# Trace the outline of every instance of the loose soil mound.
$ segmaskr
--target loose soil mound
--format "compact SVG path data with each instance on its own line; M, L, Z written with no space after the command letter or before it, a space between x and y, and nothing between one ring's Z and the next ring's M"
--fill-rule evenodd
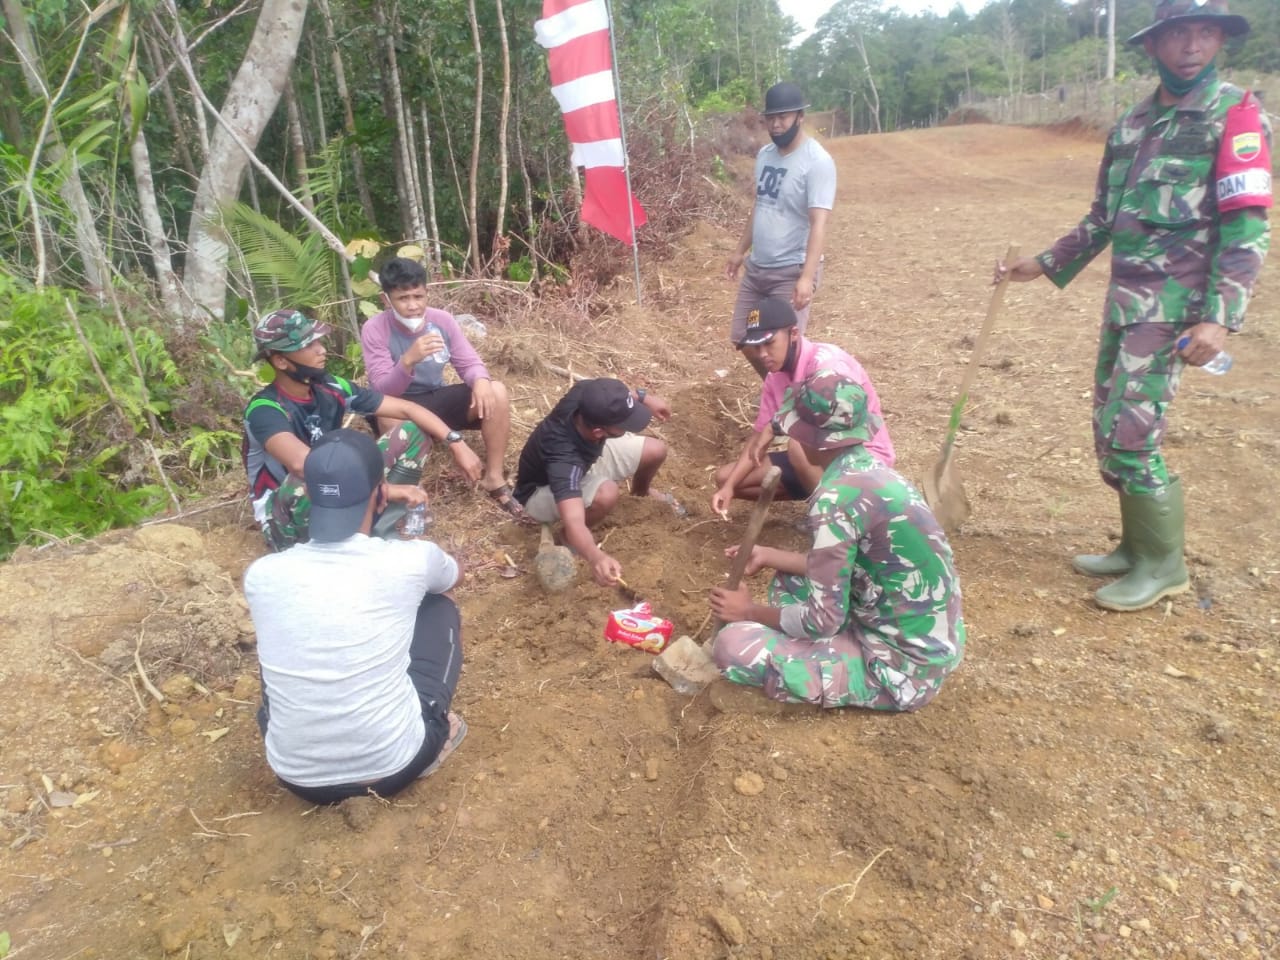
M1066 561L1073 552L1104 548L1117 529L1114 499L1096 479L1089 434L1090 376L1106 266L1097 264L1062 293L1043 283L1014 286L962 424L957 460L976 513L955 544L969 629L967 660L933 704L914 716L776 710L752 692L719 687L688 701L652 675L648 655L602 641L606 613L624 601L583 581L554 597L541 593L529 572L538 534L517 529L447 472L431 471L439 540L467 563L462 602L467 660L456 703L472 730L456 757L399 797L313 810L281 789L266 767L256 726L256 658L238 584L261 546L237 495L196 517L23 556L0 568L0 877L0 922L22 958L146 957L705 958L1267 957L1280 952L1280 781L1276 491L1280 304L1274 270L1263 280L1229 377L1187 372L1167 443L1187 491L1193 592L1136 615L1103 614ZM1089 206L1099 150L1041 131L986 125L831 141L842 184L812 331L855 352L878 383L905 475L919 477L938 453L954 393L988 300L992 262L1012 239L1033 251L1072 225ZM724 341L733 288L719 274L741 226L696 229L671 262L647 264L646 306L616 306L588 320L569 308L545 329L493 329L482 349L510 384L521 438L567 386L530 356L586 372L613 372L667 395L677 416L654 430L672 445L662 478L692 509L681 521L655 502L628 498L600 533L630 582L684 633L706 628L706 591L723 572L722 550L740 536L746 505L726 524L708 513L708 468L738 450L757 386ZM764 533L768 542L798 547L800 504L778 504Z

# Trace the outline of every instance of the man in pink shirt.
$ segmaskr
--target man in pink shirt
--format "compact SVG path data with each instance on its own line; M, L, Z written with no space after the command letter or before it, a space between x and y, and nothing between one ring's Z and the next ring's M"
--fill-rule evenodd
M732 498L755 500L759 495L761 482L771 463L782 470L781 484L774 497L785 500L806 500L817 486L823 467L810 463L802 447L790 442L797 456L789 456L786 450L765 455L775 435L774 418L793 384L806 381L817 369L837 370L858 385L867 393L868 409L880 425L864 448L887 467L894 466L895 456L893 445L883 419L880 401L867 373L854 357L834 345L807 340L797 329L797 316L789 301L776 298L763 299L747 316L745 333L737 344L745 356L767 371L762 387L759 409L752 434L736 462L719 467L715 475L716 489L711 499L712 509L723 517Z
M427 306L426 269L415 261L397 257L386 262L379 274L386 310L368 319L361 331L364 362L370 388L386 395L405 398L433 412L454 431L479 430L485 446L485 471L480 483L494 502L517 521L527 522L522 505L515 499L505 477L504 462L510 431L509 396L503 383L493 380L452 313ZM462 383L445 385L444 369L451 363Z

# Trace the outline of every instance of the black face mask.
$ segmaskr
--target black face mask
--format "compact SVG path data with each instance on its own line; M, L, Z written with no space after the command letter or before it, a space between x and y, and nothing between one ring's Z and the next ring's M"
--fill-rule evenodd
M798 116L793 122L790 128L779 134L770 134L772 142L780 149L786 149L795 139L799 131L800 118Z
M326 371L322 368L315 367L301 364L291 360L293 369L288 372L290 377L299 382L309 385L325 377Z
M798 347L797 338L793 335L789 344L786 356L781 368L781 371L790 375L794 375L797 359Z

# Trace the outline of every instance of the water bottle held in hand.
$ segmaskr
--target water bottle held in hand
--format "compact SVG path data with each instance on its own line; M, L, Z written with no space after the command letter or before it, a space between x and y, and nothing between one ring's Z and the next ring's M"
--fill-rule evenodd
M401 530L403 538L410 539L421 536L426 532L426 505L420 504L411 507L406 511L403 521Z
M425 327L424 334L436 334L441 338L442 344L441 348L426 359L442 364L448 363L451 355L443 332L434 322L428 322Z
M1199 367L1200 370L1213 375L1222 375L1227 373L1233 365L1233 357L1225 351L1220 351L1207 362ZM1183 336L1177 341L1176 346L1178 350L1184 349L1190 341L1190 336Z

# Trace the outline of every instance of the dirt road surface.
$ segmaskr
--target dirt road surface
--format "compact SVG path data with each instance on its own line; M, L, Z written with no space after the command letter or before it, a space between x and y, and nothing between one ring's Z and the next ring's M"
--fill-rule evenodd
M1104 614L1067 560L1119 534L1114 499L1097 479L1089 439L1089 387L1106 264L1095 264L1064 293L1043 282L1014 286L962 426L957 455L975 514L955 544L970 635L966 660L932 705L912 716L776 711L724 688L686 700L650 674L648 654L604 643L601 629L618 595L587 584L544 597L527 571L537 544L448 477L431 474L440 540L470 565L462 595L467 661L456 704L472 728L464 747L435 775L395 798L315 810L279 788L265 764L254 719L257 664L238 584L261 547L240 506L18 557L0 569L0 928L12 935L12 957L353 958L892 960L896 958L1256 958L1280 955L1280 738L1277 468L1280 458L1280 269L1269 265L1228 377L1187 372L1166 448L1187 489L1193 592L1136 615ZM918 479L937 454L955 391L988 300L991 264L1010 242L1038 251L1087 210L1101 143L1075 133L974 126L832 141L841 193L812 331L855 352L878 384L905 475ZM718 276L737 230L696 229L674 261L647 266L652 301L527 332L494 326L484 349L512 387L521 437L565 388L562 380L529 372L529 351L588 372L616 372L669 397L677 416L656 430L674 446L663 477L692 510L680 521L655 502L628 499L602 533L629 581L684 633L705 625L705 591L725 571L721 550L740 535L746 504L728 525L710 515L707 467L737 451L755 398L751 375L723 343L733 288ZM764 540L799 547L797 503L775 507ZM502 578L505 552L522 573ZM139 664L164 701L143 689Z

